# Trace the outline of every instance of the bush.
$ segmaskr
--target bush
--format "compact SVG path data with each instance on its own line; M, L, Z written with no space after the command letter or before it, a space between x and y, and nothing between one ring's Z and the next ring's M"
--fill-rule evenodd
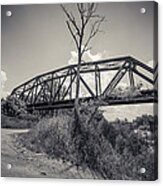
M152 180L156 179L155 166L157 163L157 117L147 116L143 116L138 118L131 123L126 120L124 121L109 122L104 118L103 113L90 103L91 104L82 103L80 107L80 121L77 131L74 136L74 128L75 124L73 112L60 112L57 117L43 119L28 133L22 135L19 139L26 147L37 152L46 152L51 158L61 158L70 161L75 165L84 168L88 167L91 170L100 178L107 179L120 179L143 180ZM141 175L140 171L142 167L146 168L146 173Z
M28 113L26 109L26 105L24 102L17 98L13 96L9 96L5 99L1 99L1 127L4 128L21 128L19 129L26 128L30 128L34 126L40 120L40 116L39 114L35 112L32 114Z
M26 129L34 127L37 123L39 119L38 117L27 113L28 114L22 114L16 117L13 117L7 116L3 114L1 114L1 128L5 128L18 129Z
M50 155L52 157L58 158L63 157L65 157L69 152L70 150L72 153L71 146L71 141L72 143L71 134L72 124L73 120L71 116L67 115L61 115L56 117L50 118L44 118L40 121L38 123L29 133L25 134L22 135L20 139L21 139L24 145L25 145L32 150L39 152L43 151Z
M1 99L1 113L5 115L12 116L16 116L20 114L24 114L28 112L26 110L26 106L25 102L24 102L16 97L11 95L12 96L9 96L5 99Z
M29 121L21 120L15 117L11 117L1 114L1 127L4 128L20 129L30 128L32 125L33 124Z

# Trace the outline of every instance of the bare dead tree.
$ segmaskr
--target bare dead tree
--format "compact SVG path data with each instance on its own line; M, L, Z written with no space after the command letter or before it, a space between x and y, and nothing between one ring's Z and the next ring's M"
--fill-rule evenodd
M61 5L62 9L65 14L67 19L66 22L69 31L75 43L75 45L77 49L78 56L77 73L76 89L75 106L75 110L77 115L79 115L78 110L79 102L80 82L80 67L83 60L83 56L85 52L91 49L90 43L92 39L96 36L99 31L100 33L100 28L101 24L104 20L104 16L100 16L100 15L96 13L97 8L97 4L93 3L79 3L76 5L77 11L77 15L66 9L65 6Z

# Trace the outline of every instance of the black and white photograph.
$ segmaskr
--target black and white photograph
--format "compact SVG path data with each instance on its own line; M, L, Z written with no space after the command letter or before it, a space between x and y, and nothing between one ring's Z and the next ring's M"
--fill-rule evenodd
M120 180L153 181L158 179L158 46L158 4L153 1L137 1L133 2L100 2L47 4L1 5L1 177L75 179Z

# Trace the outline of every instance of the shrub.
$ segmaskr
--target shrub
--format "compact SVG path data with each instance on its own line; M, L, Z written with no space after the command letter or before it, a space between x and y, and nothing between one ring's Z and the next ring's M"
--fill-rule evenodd
M40 119L41 118L36 115L34 115L27 113L25 114L21 113L20 115L13 117L2 114L1 115L1 127L4 128L19 129L26 129L34 127Z
M16 97L11 95L12 96L8 96L6 99L2 99L1 102L1 113L5 115L12 116L16 116L23 113L24 114L28 112L26 110L26 106L25 102L24 102Z
M156 179L155 169L154 165L157 165L157 142L157 117L147 116L143 116L136 119L132 122L122 121L109 122L104 118L103 113L90 103L82 103L79 110L80 114L80 121L77 132L73 135L74 126L75 124L73 112L59 112L58 116L51 118L42 119L29 133L23 135L18 139L27 147L38 152L42 151L47 153L51 158L61 158L70 161L75 165L84 168L88 167L91 170L100 178L107 179L120 179L143 180L152 180ZM139 170L143 167L147 169L145 174L141 174Z
M35 112L32 114L28 113L26 109L26 105L24 102L17 98L13 96L9 96L5 99L1 99L1 127L4 128L30 128L34 126L40 120L40 116L39 114Z
M44 118L40 121L38 123L29 133L25 134L21 137L22 142L30 149L38 152L39 151L43 151L50 155L52 157L58 158L61 157L66 157L70 150L72 153L71 144L72 141L71 136L71 132L73 119L74 118L69 115L59 115L59 116L51 118Z
M20 129L23 129L30 128L37 123L34 123L34 122L30 120L26 120L22 119L20 120L19 118L15 117L11 117L1 114L1 127L4 128Z

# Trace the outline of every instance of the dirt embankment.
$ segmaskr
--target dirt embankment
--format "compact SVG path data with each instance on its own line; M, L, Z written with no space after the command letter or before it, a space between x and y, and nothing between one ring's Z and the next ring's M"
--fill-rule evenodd
M27 132L29 130L1 129L1 176L4 177L40 177L61 178L80 178L95 179L96 177L95 175L91 175L93 174L87 169L84 171L73 166L68 162L64 162L61 160L53 160L48 158L46 154L40 153L39 154L32 152L21 146L16 143L15 139L16 135L19 135L19 133Z

